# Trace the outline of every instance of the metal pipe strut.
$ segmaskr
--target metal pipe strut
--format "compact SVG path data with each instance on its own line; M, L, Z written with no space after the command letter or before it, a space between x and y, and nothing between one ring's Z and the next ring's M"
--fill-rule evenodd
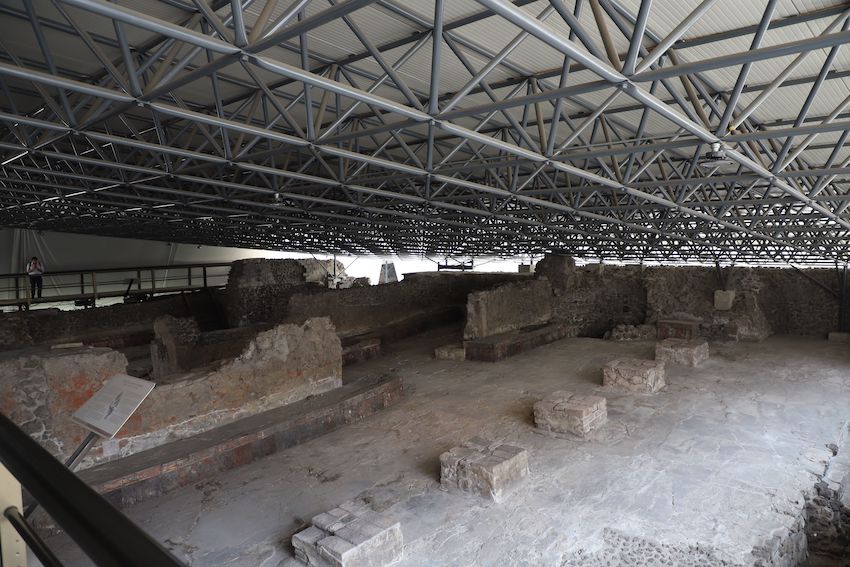
M4 510L3 515L15 529L39 561L46 567L62 567L62 564L53 552L49 549L45 543L15 506L10 506Z

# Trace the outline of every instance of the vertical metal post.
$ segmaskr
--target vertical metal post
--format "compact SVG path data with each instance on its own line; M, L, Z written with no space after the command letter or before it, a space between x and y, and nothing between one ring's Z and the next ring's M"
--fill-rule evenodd
M203 266L203 287L206 288L207 288L208 283L207 282L207 267L205 266Z
M840 303L839 310L839 332L847 332L847 282L848 268L846 263L842 269L841 278Z
M188 267L187 268L187 285L188 287L192 287L192 267L190 266Z
M13 526L4 516L0 515L0 558L4 567L27 567L27 556L25 543ZM4 510L10 507L21 509L22 505L22 497L20 485L13 475L4 467L0 464L0 509Z
M151 281L151 295L155 294L156 289L155 278L155 270L151 269L150 271Z
M22 516L18 507L10 506L3 510L3 516L8 523L13 526L15 530L26 543L29 548L44 567L62 567L62 564L52 551L48 548L29 523Z
M136 278L137 286L137 290L141 291L142 287L142 283L141 270L137 270L136 272L137 276Z
M80 294L83 295L85 294L85 283L84 274L80 272L79 276L80 282Z

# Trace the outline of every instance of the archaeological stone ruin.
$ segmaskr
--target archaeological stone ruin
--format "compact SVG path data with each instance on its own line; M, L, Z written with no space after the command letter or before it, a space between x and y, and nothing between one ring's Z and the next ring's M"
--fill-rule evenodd
M0 567L850 567L850 2L840 0L1 0L0 5L0 458Z
M850 357L826 269L736 268L725 272L724 290L712 268L587 264L550 253L531 270L508 272L443 271L406 274L400 282L371 285L346 275L341 263L288 259L242 260L232 263L225 286L144 301L78 310L30 309L0 314L0 411L54 458L67 462L88 437L77 413L118 375L141 378L153 388L113 436L97 437L72 464L75 476L148 530L160 524L150 505L172 511L161 529L193 547L170 544L170 553L198 565L224 565L222 556L271 556L284 566L426 565L443 550L465 564L514 563L519 554L540 564L611 565L800 565L827 565L848 553L850 479L845 365ZM176 512L196 508L200 524L233 506L246 508L233 530L243 539L260 529L259 549L227 537L203 543L199 529ZM30 515L34 528L76 565L65 531L43 507ZM724 542L714 541L708 520L729 523ZM489 528L456 540L447 535L481 525ZM531 536L517 525L540 531L551 522L565 527ZM781 448L764 439L770 430L781 432ZM739 491L739 482L772 489ZM323 273L335 272L332 288Z

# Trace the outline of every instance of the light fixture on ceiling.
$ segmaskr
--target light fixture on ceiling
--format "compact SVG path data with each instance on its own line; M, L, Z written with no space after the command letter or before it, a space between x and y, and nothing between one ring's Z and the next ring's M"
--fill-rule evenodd
M707 152L698 162L700 166L708 169L733 164L732 160L726 157L726 153L719 142L715 142L711 144L711 151Z

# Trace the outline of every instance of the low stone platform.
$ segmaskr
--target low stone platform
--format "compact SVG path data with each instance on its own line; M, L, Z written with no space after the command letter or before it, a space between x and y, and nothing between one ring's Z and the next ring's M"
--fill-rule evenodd
M844 332L828 332L828 340L831 342L850 343L850 333Z
M636 392L653 393L661 389L666 385L665 378L665 369L664 362L660 361L631 358L621 358L610 361L603 366L603 386L623 389Z
M669 338L658 342L655 349L655 360L667 363L695 367L709 358L709 346L707 340L703 339L694 339L690 340Z
M480 437L474 437L463 444L440 455L441 475L441 485L445 490L469 493L498 502L528 475L528 458L527 451L520 447L495 443Z
M358 500L344 503L337 507L313 518L311 526L295 534L292 539L292 543L298 563L314 567L380 567L393 563L401 558L403 551L403 538L399 523L372 510L366 502Z
M604 397L589 395L581 395L566 391L555 391L534 404L534 417L536 428L561 433L569 433L583 437L602 426L607 420L607 403Z
M342 364L344 366L376 358L381 355L382 342L380 338L364 338L357 340L342 340Z
M495 362L545 344L567 337L575 337L578 332L577 327L561 322L554 322L545 325L508 332L483 338L464 341L467 360Z
M605 333L605 340L622 341L633 341L654 340L657 335L657 330L655 325L645 324L637 325L619 324Z
M700 336L700 325L699 321L684 319L662 319L657 322L657 338L660 340L671 338L685 339L689 340Z
M444 345L435 348L434 355L435 359L440 360L457 360L462 361L466 359L466 350L463 343L452 343Z
M403 395L402 380L397 377L380 377L359 380L319 395L240 420L194 436L170 443L81 471L78 476L118 507L126 506L211 477L221 471L239 467L281 450L307 441L334 430L344 424L356 422L399 401Z

